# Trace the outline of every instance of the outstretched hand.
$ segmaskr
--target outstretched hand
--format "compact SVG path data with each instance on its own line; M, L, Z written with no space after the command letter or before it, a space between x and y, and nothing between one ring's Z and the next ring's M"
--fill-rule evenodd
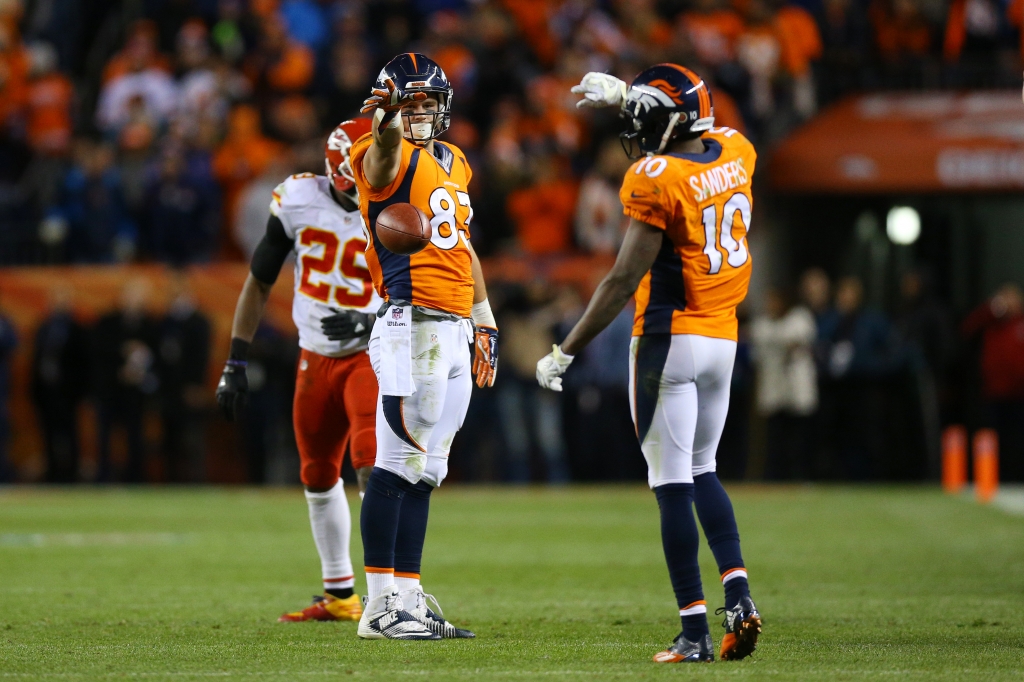
M413 102L427 100L427 92L416 92L408 93L397 87L392 79L386 78L385 83L386 89L372 88L370 97L365 100L360 113L370 113L380 109L387 113L395 113Z
M608 74L597 72L589 72L583 78L580 84L571 88L572 93L584 95L584 99L577 102L576 107L584 108L622 107L626 100L627 87L624 81Z

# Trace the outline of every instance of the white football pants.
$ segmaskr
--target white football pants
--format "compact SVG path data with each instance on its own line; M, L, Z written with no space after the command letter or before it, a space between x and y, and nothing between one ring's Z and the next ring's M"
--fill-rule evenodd
M651 488L670 483L692 483L694 476L716 471L716 454L728 411L733 367L737 345L734 341L687 334L653 334L632 339L630 347L630 386L631 412L649 472L648 479Z
M448 457L453 439L462 425L468 408L472 386L469 344L465 322L424 319L420 313L413 317L411 333L412 373L416 391L410 396L402 398L378 395L376 422L377 453L375 465L402 477L413 484L423 480L434 487L439 486L448 473ZM374 372L380 377L380 332L383 326L377 323L369 342L369 353Z

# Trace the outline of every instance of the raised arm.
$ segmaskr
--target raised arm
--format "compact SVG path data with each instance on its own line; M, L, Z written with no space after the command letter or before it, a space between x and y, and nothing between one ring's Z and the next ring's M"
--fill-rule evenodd
M542 387L561 392L561 375L566 371L574 356L615 319L636 290L645 274L650 270L662 245L664 231L654 226L633 218L630 222L621 248L612 269L602 280L590 301L585 312L560 346L555 346L552 352L539 361L537 367L537 379Z
M402 108L414 102L421 102L428 97L424 92L407 93L397 88L391 79L385 79L385 89L373 88L371 96L365 101L361 111L365 113L374 112L373 143L364 158L364 171L367 179L371 186L378 189L389 186L396 178L400 167L401 157L401 142L403 138L403 122L400 113Z
M402 116L398 115L391 118L389 123L385 124L382 131L380 125L386 115L382 110L378 109L374 117L373 135L374 141L364 158L364 171L367 179L371 186L378 189L389 186L396 178L400 167L401 159L401 143L403 136Z

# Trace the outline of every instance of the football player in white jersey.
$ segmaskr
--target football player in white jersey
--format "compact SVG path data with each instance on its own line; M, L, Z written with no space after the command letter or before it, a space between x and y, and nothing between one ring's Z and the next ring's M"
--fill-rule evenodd
M363 609L358 595L354 593L354 576L349 549L352 522L339 471L347 447L362 490L374 464L376 448L375 421L377 382L366 350L372 322L382 301L375 291L363 252L367 243L348 155L352 142L370 130L370 120L360 119L341 123L330 136L325 149L327 177L307 173L291 176L274 190L266 233L253 255L250 272L239 297L233 321L231 351L217 389L217 399L229 421L235 419L247 400L246 362L248 350L261 319L273 285L289 253L295 251L295 286L292 311L301 349L293 407L294 428L314 539L321 560L324 594L315 596L311 607L279 617L282 622L345 620L358 621Z

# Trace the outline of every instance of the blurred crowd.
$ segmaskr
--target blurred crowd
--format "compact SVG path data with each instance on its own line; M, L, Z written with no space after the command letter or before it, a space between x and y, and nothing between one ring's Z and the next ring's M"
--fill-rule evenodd
M170 278L164 308L155 313L153 284L143 277L126 281L116 307L87 322L74 313L75 291L60 284L53 288L44 318L28 338L19 339L13 324L0 313L0 481L35 480L57 483L85 481L104 483L176 482L287 482L296 455L290 412L298 352L293 335L263 324L254 339L249 370L250 402L240 422L229 426L218 413L211 386L211 320L198 306L185 275L175 272ZM8 407L11 356L19 344L25 344L31 358L29 388L35 422L14 425L24 431L36 426L42 438L43 462L26 462L17 472L6 455L12 428Z
M1023 0L141 0L1 0L0 5L0 263L162 261L176 265L249 255L263 228L270 189L290 172L322 169L322 141L333 126L356 113L379 69L394 54L411 49L427 53L443 66L455 87L454 117L447 139L464 148L473 166L479 252L613 252L623 232L615 189L625 161L616 150L614 114L578 113L568 89L587 71L608 71L626 79L653 62L674 61L692 66L712 84L718 123L743 130L760 145L775 140L826 102L850 91L891 87L987 86L1018 82Z
M1024 297L1019 286L1008 282L961 321L936 293L927 270L909 270L900 279L897 299L890 314L865 304L864 285L857 277L843 277L833 284L823 270L813 269L803 274L798 292L768 291L764 315L751 319L741 344L749 346L756 378L751 401L763 425L761 475L768 480L910 480L940 477L940 433L949 424L996 428L1001 445L1001 474L1005 480L1024 481Z

